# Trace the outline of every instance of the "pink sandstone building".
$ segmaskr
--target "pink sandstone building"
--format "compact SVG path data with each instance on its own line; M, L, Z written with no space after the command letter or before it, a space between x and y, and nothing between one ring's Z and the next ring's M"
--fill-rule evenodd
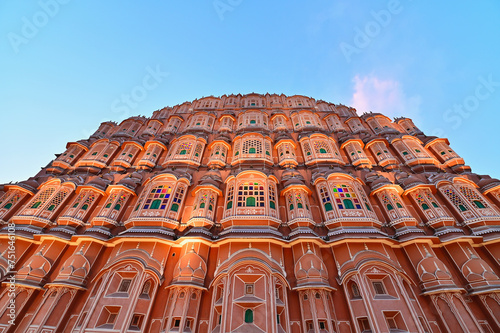
M0 186L0 281L0 332L36 333L131 332L270 332L274 333L343 332L500 332L500 180L473 173L445 138L426 136L407 117L392 120L380 113L357 114L353 108L299 96L249 94L204 98L155 111L151 117L131 117L119 123L104 122L90 138L68 143L66 150L29 180ZM10 255L15 231L15 261ZM15 321L10 309L15 302Z

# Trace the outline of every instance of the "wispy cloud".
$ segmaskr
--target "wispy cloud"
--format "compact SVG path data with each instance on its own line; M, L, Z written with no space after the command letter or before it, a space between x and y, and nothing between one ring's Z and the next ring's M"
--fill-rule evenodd
M356 75L353 79L354 84L351 105L357 109L359 114L371 111L378 112L390 117L401 116L406 116L418 121L420 110L421 99L419 95L411 96L407 96L398 80L380 78L371 74L366 76Z

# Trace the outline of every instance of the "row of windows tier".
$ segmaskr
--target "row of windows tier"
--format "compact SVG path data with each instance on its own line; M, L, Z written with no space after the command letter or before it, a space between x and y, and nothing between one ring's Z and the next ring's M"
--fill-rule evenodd
M76 196L73 201L69 204L67 209L63 213L57 220L58 225L69 225L74 227L78 227L84 225L100 199L105 193L96 189L97 188L79 186L76 191Z
M51 168L49 171L58 174L63 170L71 168L75 163L84 153L88 151L88 148L80 144L76 143L69 143L67 148L65 152L58 156L52 163Z
M268 129L269 120L269 116L265 112L254 110L256 111L250 110L252 111L247 111L243 112L238 115L238 121L237 119L238 124L236 130L239 131L245 129L256 129L260 128L264 129Z
M229 152L231 148L231 145L225 141L220 141L216 140L210 144L209 148L210 152L208 163L208 168L222 168L226 166L227 157Z
M354 134L362 132L368 132L368 130L364 125L360 117L351 117L350 118L345 121L345 122L348 126L352 134L353 133Z
M459 165L464 165L465 163L463 159L451 149L447 140L448 139L435 139L425 145L425 148L430 149L435 155L442 164L447 167L453 167Z
M49 226L54 224L54 218L57 214L75 188L75 184L71 182L63 182L62 184L60 179L53 179L44 185L40 190L17 215L12 218L12 221L17 224L27 224L42 228Z
M75 167L84 169L94 173L98 173L101 169L106 167L109 162L115 154L119 149L119 143L115 141L109 142L105 138L101 141L96 141L92 146L90 150L76 163Z
M144 145L145 152L144 154L137 164L139 169L150 169L154 168L157 164L159 158L162 153L168 149L164 144L157 141L149 141Z
M388 224L392 227L396 229L407 227L414 227L419 223L412 215L406 206L402 199L400 195L403 191L399 186L390 186L385 186L376 191L372 192L372 195L376 196L381 204L383 208L385 213L388 217L390 222Z
M321 121L318 115L309 111L303 111L296 113L292 113L291 117L294 128L295 131L310 130L323 130L323 125L322 127Z
M144 188L139 198L135 204L135 207L130 217L125 223L125 227L141 226L147 221L147 226L159 226L174 229L178 227L180 218L181 210L190 182L185 178L178 179L174 176L170 174L161 174L152 179Z
M214 223L218 197L222 195L221 191L211 186L199 186L193 190L193 194L195 198L190 218L187 224L197 227L205 227L210 228Z
M242 136L238 136L234 138L234 147L232 160L231 164L234 165L247 161L261 161L268 164L273 164L272 155L272 142L270 138L259 134L250 133Z
M335 132L339 132L346 131L346 128L338 115L334 114L329 114L324 118L327 124L330 131Z
M391 143L400 155L406 165L410 167L418 165L438 165L439 163L428 151L427 149L423 147L421 143L417 138L409 136L405 136L401 138L394 139Z
M206 143L205 139L196 137L191 135L185 135L178 139L174 140L171 144L170 149L166 158L162 165L163 168L170 165L181 164L187 164L197 166L201 165L201 160Z
M333 138L320 134L312 134L312 135L304 137L300 139L300 143L302 147L303 154L306 166L309 166L316 163L333 163L342 165L346 165L337 147L337 145Z
M478 192L474 185L460 180L458 180L453 183L450 182L437 185L440 192L452 206L456 216L465 225L473 229L480 230L485 227L495 225L499 225L500 219L500 212L490 204L486 198L482 194Z
M327 179L319 178L315 181L315 185L317 192L326 221L325 222L326 228L333 229L339 227L347 227L352 226L352 222L356 222L356 226L375 226L380 227L381 223L374 212L362 186L358 181L344 175L330 174Z
M367 113L364 117L366 122L370 127L375 134L379 134L400 133L405 133L399 124L394 123L387 117L383 115L379 114L373 115Z
M291 185L282 190L281 195L285 197L285 201L288 218L287 224L290 228L294 229L298 227L312 227L316 225L313 219L309 198L312 191L304 185Z
M24 199L30 197L33 193L26 191L26 190L15 185L8 185L6 189L7 191L0 196L0 222L7 221L12 214L19 208Z
M108 195L104 204L104 205L99 212L91 221L92 225L97 226L102 226L110 228L120 225L120 219L123 215L126 208L126 204L130 202L130 199L134 197L135 193L130 190L119 185L117 186L111 186L105 191Z
M398 167L399 163L397 159L393 156L388 147L388 144L386 140L380 139L382 140L372 140L366 144L365 148L370 150L372 154L375 158L379 166L380 166L388 170L394 169L394 168Z
M133 161L144 148L139 144L134 142L127 142L122 145L122 148L118 155L112 162L110 166L112 170L124 171L132 166Z
M281 220L279 219L277 189L277 179L273 176L267 176L260 172L244 171L235 176L230 176L226 181L226 193L223 218L220 223L225 227L240 225L261 225L266 224L272 227L277 227L281 224Z
M364 143L360 140L348 140L342 144L341 149L345 149L350 160L352 165L356 167L364 167L371 168L372 163L371 162L364 152L363 147Z
M204 131L211 132L216 118L213 114L200 113L190 117L186 125L185 130L186 131L194 130L195 131L200 130Z

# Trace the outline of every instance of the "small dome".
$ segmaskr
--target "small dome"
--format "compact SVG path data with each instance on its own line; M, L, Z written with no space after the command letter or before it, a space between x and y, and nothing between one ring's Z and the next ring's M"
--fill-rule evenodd
M495 187L499 185L500 185L500 180L493 178L487 175L480 175L481 179L478 183L478 185L481 189L483 191L487 190L487 189Z
M39 187L39 183L32 177L27 180L20 182L18 185L31 191L37 191L35 190Z
M393 184L390 180L383 176L379 175L378 176L378 177L372 181L371 182L370 186L372 190L375 190L386 185L390 185Z
M138 183L138 182L128 177L126 177L124 178L117 183L120 185L122 185L129 188L133 190L135 190L139 184Z
M94 177L94 178L90 180L87 184L87 185L95 187L101 190L105 190L105 189L109 183L109 181L107 181L104 179L100 177Z

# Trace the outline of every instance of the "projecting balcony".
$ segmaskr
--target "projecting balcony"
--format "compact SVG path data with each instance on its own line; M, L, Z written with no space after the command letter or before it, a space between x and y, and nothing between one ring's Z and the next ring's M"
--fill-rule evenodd
M66 225L71 226L76 228L82 226L86 225L87 223L82 220L81 217L81 216L74 217L70 216L62 216L57 219L57 224L60 225Z
M404 161L407 166L411 167L419 165L439 165L439 163L436 159L425 154L419 153L417 153L414 155L407 154L407 155L403 154Z
M481 227L482 228L495 226L500 228L500 214L492 208L482 208L475 211L474 212L470 210L460 212L463 218L464 217L462 224L471 228L474 229Z
M160 211L152 212L143 211L142 214L144 216L139 216L131 218L124 222L124 226L127 228L148 226L149 227L158 227L172 229L176 229L179 225L179 221L175 220L176 215L177 217L177 212L170 211L167 216L160 216Z
M399 163L395 158L389 155L385 156L384 156L378 161L378 165L384 168L389 169L393 169L397 167Z
M235 226L249 226L253 227L264 226L268 226L273 228L277 228L281 225L282 221L279 219L275 210L271 210L265 207L238 207L234 209L234 213L232 215L226 211L225 216L220 222L224 228Z
M44 211L38 216L31 215L37 210L35 209L30 209L23 211L22 215L19 215L12 217L11 221L17 225L32 225L40 228L44 228L56 225L56 223L47 218L52 212L48 211Z
M361 155L353 155L355 156L351 156L352 165L356 167L360 166L364 166L371 167L372 164L370 160L365 156Z
M235 155L232 160L231 165L236 165L242 163L246 163L251 162L255 165L257 165L257 163L264 163L270 165L274 164L273 163L271 155L260 153L250 153L246 154L242 153L242 154Z
M76 167L78 171L88 171L91 173L95 174L100 173L101 169L106 168L107 164L106 165L107 159L108 158L105 158L101 159L83 159L78 162L75 166Z

